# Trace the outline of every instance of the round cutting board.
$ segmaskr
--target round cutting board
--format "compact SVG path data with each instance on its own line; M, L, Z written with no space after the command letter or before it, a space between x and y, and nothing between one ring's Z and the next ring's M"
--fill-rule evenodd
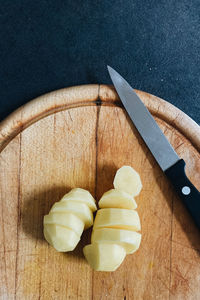
M184 300L199 299L200 291L200 234L189 215L129 119L112 87L104 85L86 85L59 90L35 99L16 111L0 124L0 276L0 299L84 299L134 300L177 299ZM81 187L89 190L98 201L102 194L111 188L115 172L121 165L131 165L140 173L144 189L136 199L142 227L142 240L140 249L134 254L126 256L125 260L116 272L94 272L85 260L82 253L82 247L90 242L91 230L85 231L75 251L68 253L57 253L43 238L43 216L49 211L50 207L72 188ZM148 108L177 152L186 162L186 173L197 188L200 189L200 127L182 112L167 102L144 92L136 91Z

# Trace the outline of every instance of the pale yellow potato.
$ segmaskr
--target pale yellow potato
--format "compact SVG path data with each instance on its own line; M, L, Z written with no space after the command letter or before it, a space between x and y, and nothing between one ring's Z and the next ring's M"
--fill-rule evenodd
M135 209L137 208L137 204L134 198L129 194L128 193L121 190L116 189L112 189L104 193L100 200L98 204L100 208L118 208L131 209Z
M80 239L80 235L79 237L74 231L70 229L59 225L53 224L44 224L44 234L45 238L49 244L53 246L57 251L61 252L65 252L74 250Z
M137 211L133 210L124 209L116 208L105 208L97 211L97 214L94 222L93 229L100 228L116 228L135 231L139 231L141 229L140 220Z
M142 184L141 181L140 176L132 167L128 166L124 166L119 169L118 170L116 173L113 184L115 189L118 189L128 193L133 196L137 196L140 192L142 188Z
M83 221L85 226L84 228L86 229L92 226L93 224L93 215L91 210L87 205L87 204L75 201L73 201L67 200L69 201L60 202L60 201L55 203L52 208L51 207L50 213L57 212L63 213L66 212L70 212L74 214L78 217Z
M62 213L52 213L50 212L49 214L44 216L44 225L47 224L53 224L60 225L72 230L79 236L81 236L82 233L84 228L84 223L80 218L73 214L68 212Z
M83 249L83 252L86 259L89 264L94 270L99 271L110 271L108 272L114 271L120 266L124 259L126 255L126 252L124 248L119 245L115 244L105 243L96 243L85 246Z
M139 248L141 240L141 234L137 232L113 228L100 228L98 229L93 230L91 238L91 242L92 244L96 242L101 243L108 243L117 244L123 247L128 255L134 252Z
M93 212L97 210L96 203L95 205L95 200L92 196L88 191L81 188L75 188L70 191L70 192L63 196L63 198L59 201L63 202L68 201L76 201L87 204L88 206L92 211Z

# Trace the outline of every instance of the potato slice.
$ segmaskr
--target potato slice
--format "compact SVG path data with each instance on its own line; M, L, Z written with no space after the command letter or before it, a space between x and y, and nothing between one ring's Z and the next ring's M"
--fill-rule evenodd
M108 272L114 271L118 268L123 261L126 255L126 250L125 252L124 248L119 245L115 244L99 243L95 243L86 246L83 248L83 252L85 257L89 264L94 270L99 271L110 271Z
M53 246L57 251L61 252L65 252L74 250L80 239L80 238L74 231L70 229L59 225L53 224L45 224L44 227L44 234L45 238L49 244Z
M68 201L76 201L87 204L88 206L92 211L93 212L97 210L96 203L95 205L95 200L90 193L86 190L79 188L75 188L70 191L70 192L63 196L63 198L59 201L63 202Z
M98 203L100 208L120 208L131 209L135 209L137 208L137 204L133 197L129 194L121 190L113 189L112 189L103 194L103 195Z
M134 252L139 248L141 240L141 234L137 232L126 230L110 228L99 228L101 229L97 229L93 230L91 238L91 242L92 244L96 242L101 243L108 243L117 244L125 248L127 254L133 253Z
M100 228L116 228L135 231L139 231L141 229L140 220L137 211L133 210L114 208L105 208L97 211L97 214L94 223L93 229Z
M132 167L128 166L124 166L120 168L116 173L113 184L115 189L118 189L128 193L133 196L137 196L140 192L142 188L142 185L141 180L139 175Z
M82 233L84 228L84 224L82 220L75 215L71 213L67 212L63 213L52 213L50 212L49 214L44 216L44 225L47 224L53 224L60 225L72 230L79 236L81 236Z
M54 212L58 212L62 213L66 212L70 212L74 214L78 217L84 222L85 226L84 228L86 229L92 226L93 224L93 215L91 209L84 203L79 202L75 201L70 201L70 200L68 201L60 202L56 202L53 206L50 211L50 213Z

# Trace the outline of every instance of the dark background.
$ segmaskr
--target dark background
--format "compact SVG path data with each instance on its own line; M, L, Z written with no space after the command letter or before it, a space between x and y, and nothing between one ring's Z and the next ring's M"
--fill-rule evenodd
M130 83L134 87L161 97L177 106L193 118L196 122L200 123L200 0L154 0L150 1L138 0L122 0L118 1L110 0L72 1L18 0L0 0L0 119L5 118L8 114L21 105L38 96L47 92L69 86L91 83L111 83L107 72L106 65L110 65L120 72Z

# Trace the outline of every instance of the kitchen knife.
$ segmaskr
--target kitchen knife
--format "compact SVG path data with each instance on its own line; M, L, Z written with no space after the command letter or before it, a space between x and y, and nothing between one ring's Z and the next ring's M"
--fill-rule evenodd
M133 89L123 77L108 65L108 70L112 81L117 92L127 112L138 131L159 165L168 178L170 180L176 191L184 203L196 223L200 230L200 193L194 186L187 177L185 173L185 161L179 157L165 136L148 110Z

